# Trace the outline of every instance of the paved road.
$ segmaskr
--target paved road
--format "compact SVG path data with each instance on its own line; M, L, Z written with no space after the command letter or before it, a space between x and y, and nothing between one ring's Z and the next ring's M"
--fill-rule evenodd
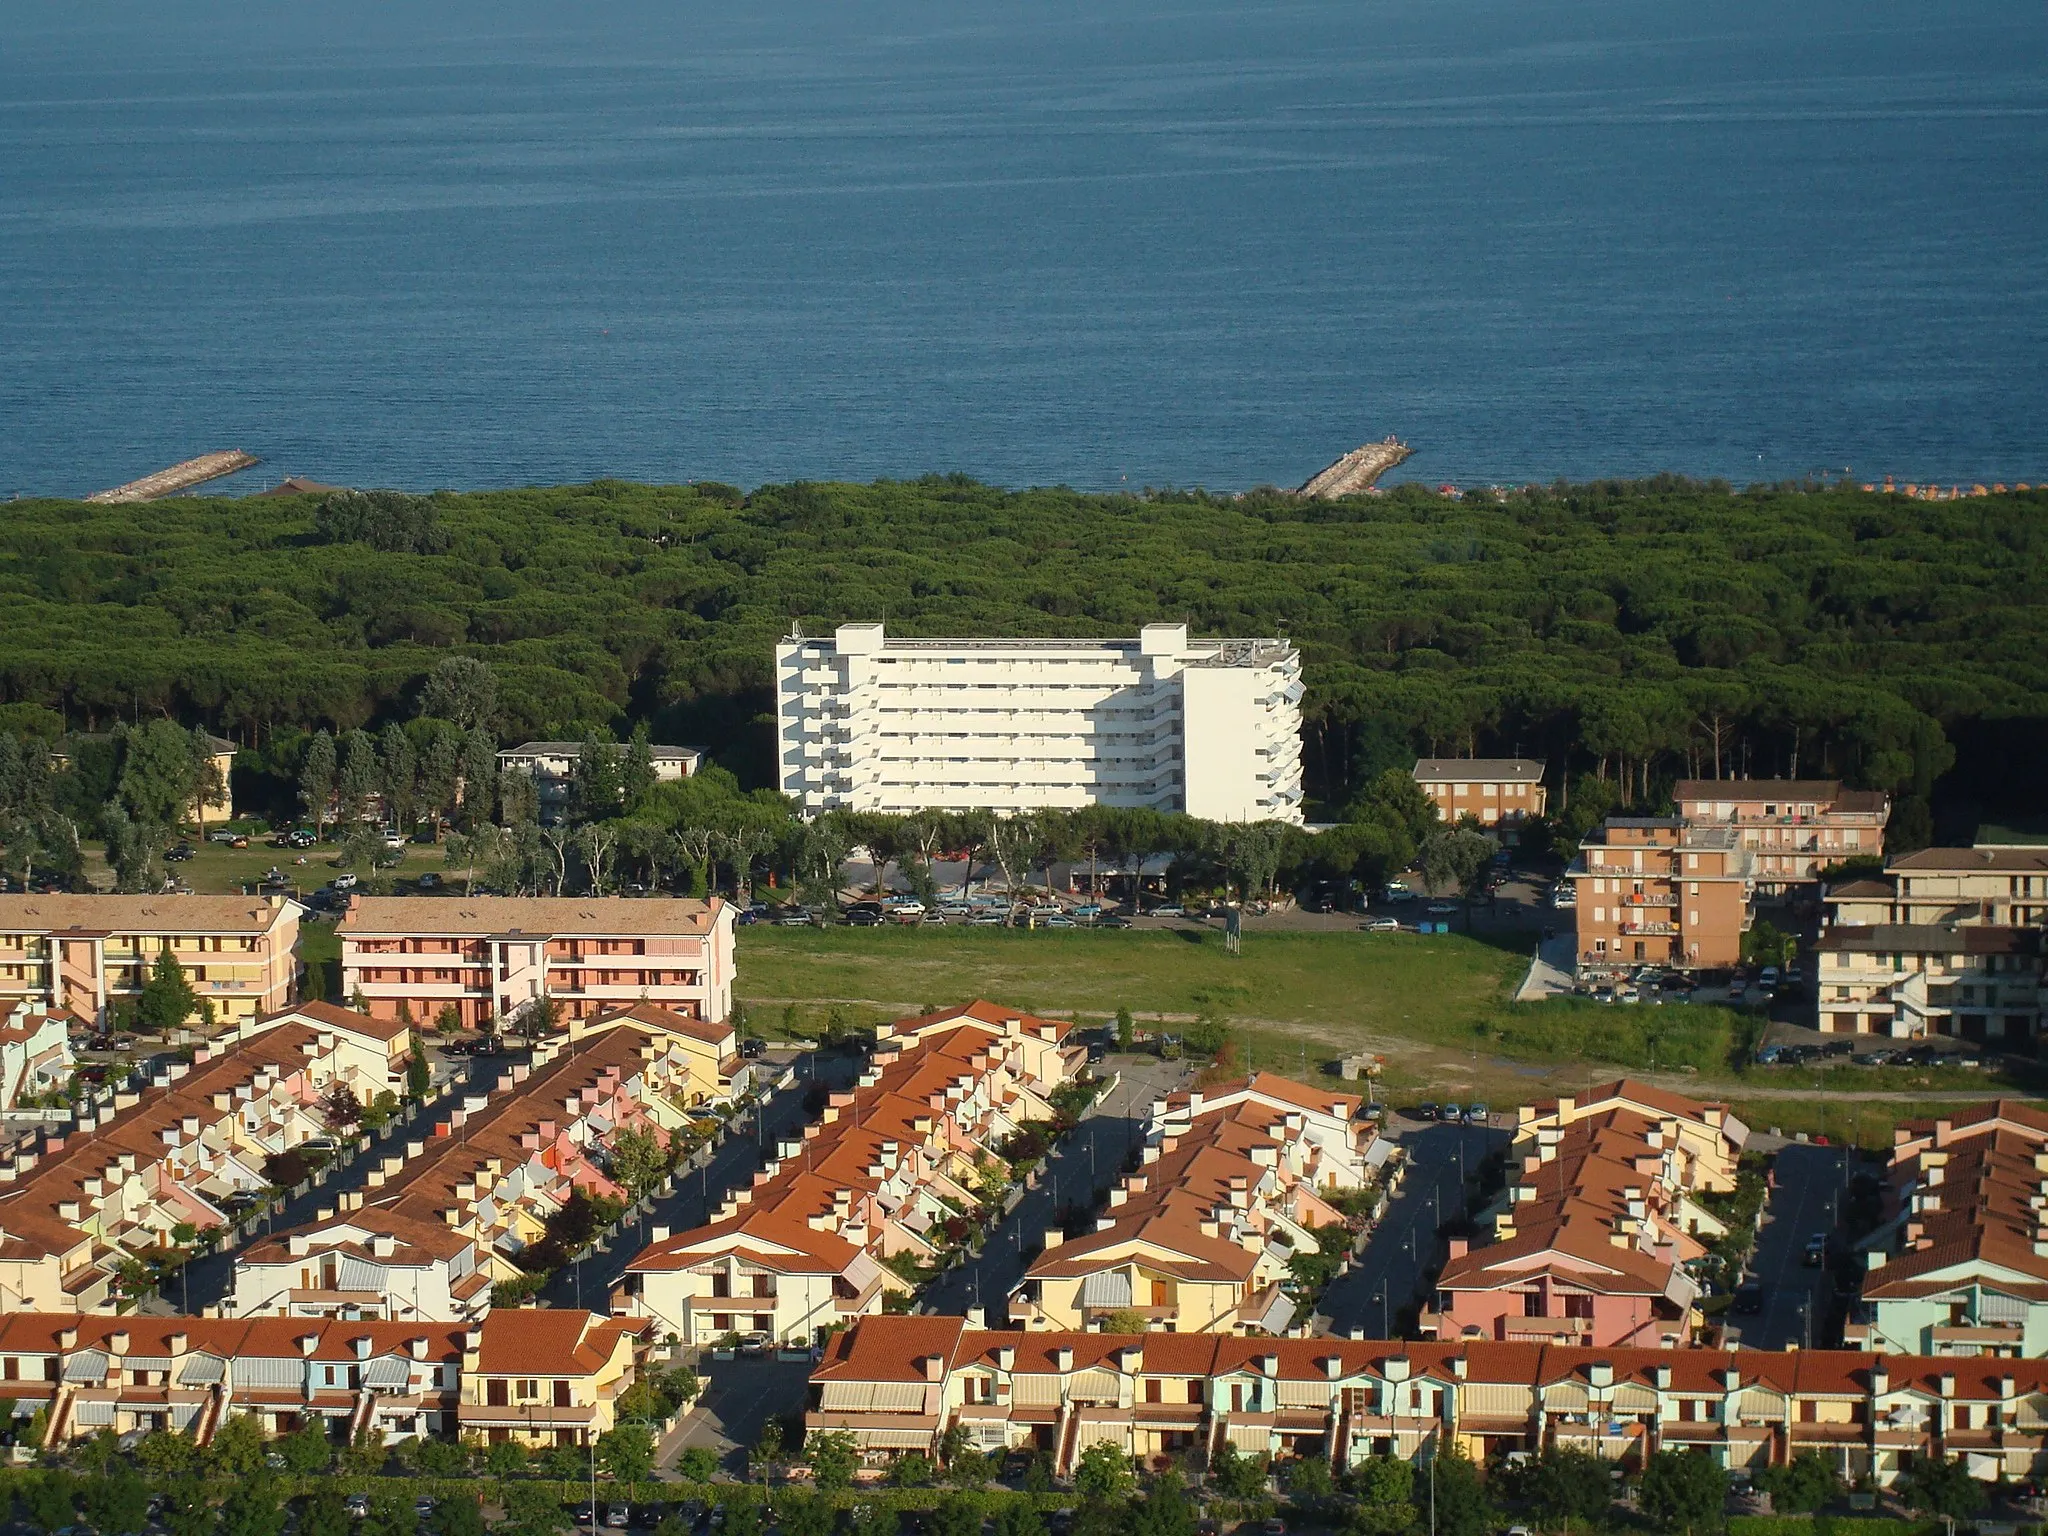
M541 1306L584 1307L607 1312L610 1292L623 1276L625 1267L649 1240L652 1226L663 1225L675 1234L704 1223L731 1190L747 1182L766 1160L764 1150L780 1132L796 1132L813 1116L806 1112L805 1099L814 1083L837 1089L852 1085L865 1059L855 1052L803 1052L789 1064L795 1080L790 1087L771 1093L756 1113L734 1127L706 1167L683 1174L672 1194L654 1201L650 1210L628 1220L603 1249L593 1249L567 1266L538 1295Z
M1326 1290L1319 1310L1330 1319L1330 1332L1340 1336L1391 1337L1400 1326L1402 1309L1418 1299L1426 1299L1446 1252L1437 1230L1462 1215L1461 1176L1474 1179L1487 1154L1509 1142L1509 1132L1488 1127L1418 1123L1401 1117L1390 1127L1407 1151L1410 1163L1400 1188L1359 1258Z
M254 1239L315 1220L320 1209L336 1207L338 1195L360 1189L386 1156L402 1155L407 1142L428 1140L439 1125L470 1096L490 1092L515 1064L528 1061L530 1053L520 1046L492 1056L450 1059L433 1052L437 1077L452 1077L460 1086L410 1124L395 1123L349 1166L335 1170L328 1183L287 1201L281 1213L267 1219ZM224 1251L193 1261L179 1279L172 1280L162 1301L148 1304L148 1310L192 1312L203 1306L213 1305L232 1293L234 1251Z
M1138 1144L1153 1101L1190 1081L1193 1069L1185 1062L1166 1062L1151 1056L1117 1054L1096 1070L1118 1072L1119 1085L1089 1110L1048 1159L1037 1186L991 1232L981 1253L935 1279L920 1299L924 1310L957 1316L980 1304L991 1326L1001 1326L1007 1315L1007 1297L1023 1272L1025 1254L1039 1245L1046 1228L1057 1224L1059 1211L1071 1207L1089 1209L1100 1203L1120 1175L1130 1148Z
M1757 1279L1764 1291L1764 1311L1756 1316L1729 1315L1729 1330L1745 1347L1780 1350L1790 1341L1810 1347L1827 1342L1816 1336L1828 1314L1828 1270L1803 1263L1805 1245L1812 1234L1832 1234L1837 1224L1839 1193L1845 1180L1842 1149L1791 1143L1778 1152L1764 1222L1745 1278Z
M773 1358L712 1361L707 1353L700 1368L705 1375L705 1391L696 1404L657 1446L656 1465L662 1472L672 1469L684 1448L705 1447L717 1454L724 1469L737 1476L745 1474L745 1449L758 1443L762 1424L773 1414L792 1412L803 1407L811 1367L809 1361L793 1362Z

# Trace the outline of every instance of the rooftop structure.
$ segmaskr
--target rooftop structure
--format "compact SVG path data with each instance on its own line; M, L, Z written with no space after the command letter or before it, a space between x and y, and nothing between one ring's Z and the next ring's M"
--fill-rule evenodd
M1822 870L1845 859L1880 855L1892 804L1883 792L1846 789L1836 780L1711 780L1681 780L1673 789L1673 799L1681 816L1694 826L1729 826L1738 830L1742 846L1755 854L1755 877L1759 887L1773 892L1817 880Z

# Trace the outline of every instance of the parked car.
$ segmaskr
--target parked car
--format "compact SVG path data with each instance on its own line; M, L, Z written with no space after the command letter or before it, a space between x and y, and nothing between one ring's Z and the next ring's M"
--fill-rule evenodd
M211 843L225 844L230 843L238 836L242 835L230 829L217 829L207 834L207 841Z
M1186 916L1184 907L1177 903L1169 903L1154 907L1143 915L1155 917L1170 917L1177 918Z
M628 1529L630 1522L630 1510L626 1504L615 1503L607 1505L604 1520L604 1524L607 1529L621 1530Z
M1416 1119L1424 1121L1437 1121L1440 1117L1440 1106L1432 1101L1418 1105L1414 1113Z
M353 1493L345 1499L345 1508L351 1517L359 1519L368 1516L370 1505L368 1493Z
M766 1040L756 1037L749 1037L742 1042L741 1053L744 1058L751 1060L758 1060L764 1055L766 1047Z
M1475 1125L1482 1125L1486 1124L1490 1116L1489 1106L1484 1102L1470 1104L1464 1112L1464 1119L1466 1124Z
M193 858L194 850L189 844L181 843L167 850L163 857L168 862L185 862Z
M813 916L808 909L800 906L784 907L775 921L777 926L790 927L808 927L814 924Z
M847 911L846 921L849 926L866 927L877 927L882 923L882 915L879 910L870 908L857 908Z
M739 1355L749 1358L759 1358L765 1356L768 1351L770 1341L768 1335L762 1332L751 1332L743 1337L739 1344Z
M1754 1280L1747 1280L1738 1286L1732 1299L1731 1311L1743 1315L1759 1315L1763 1310L1764 1294L1762 1285Z
M1428 903L1425 910L1432 916L1449 916L1454 915L1460 910L1455 902L1441 901L1433 901Z
M358 877L352 872L345 872L336 876L331 883L334 890L338 892L346 892L354 889L358 883Z
M440 875L433 871L424 871L416 879L417 888L423 891L436 890L440 889L443 883Z
M1821 1267L1825 1261L1828 1241L1826 1233L1815 1233L1809 1237L1803 1249L1802 1262L1807 1267Z
M1382 916L1369 919L1362 925L1363 931L1379 933L1399 932L1401 927L1398 920L1390 916Z

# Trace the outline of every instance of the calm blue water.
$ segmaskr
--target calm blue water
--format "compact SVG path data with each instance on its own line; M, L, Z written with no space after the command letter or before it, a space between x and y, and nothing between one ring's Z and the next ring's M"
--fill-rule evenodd
M1408 476L1473 482L1674 470L1746 481L1825 468L1938 480L2048 479L2048 14L2040 0L1183 0L801 0L736 6L691 0L348 0L12 2L0 6L0 492L87 492L206 449L241 445L267 460L234 487L294 474L341 483L468 487L614 476L738 481L964 470L1004 484L1241 486L1300 480L1345 447L1394 431L1419 446Z

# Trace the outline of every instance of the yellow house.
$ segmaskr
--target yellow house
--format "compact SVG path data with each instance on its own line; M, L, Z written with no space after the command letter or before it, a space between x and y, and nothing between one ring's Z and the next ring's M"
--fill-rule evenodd
M1534 1155L1536 1141L1543 1132L1558 1132L1582 1119L1621 1109L1662 1122L1666 1136L1675 1137L1680 1179L1687 1190L1725 1192L1735 1188L1740 1155L1749 1131L1723 1104L1698 1101L1632 1080L1622 1079L1554 1099L1520 1107L1511 1167L1525 1154Z
M467 1335L458 1419L462 1433L479 1433L490 1443L514 1442L530 1447L587 1445L616 1425L616 1402L635 1380L636 1342L647 1323L636 1320L614 1320L578 1310L519 1310L494 1311Z

